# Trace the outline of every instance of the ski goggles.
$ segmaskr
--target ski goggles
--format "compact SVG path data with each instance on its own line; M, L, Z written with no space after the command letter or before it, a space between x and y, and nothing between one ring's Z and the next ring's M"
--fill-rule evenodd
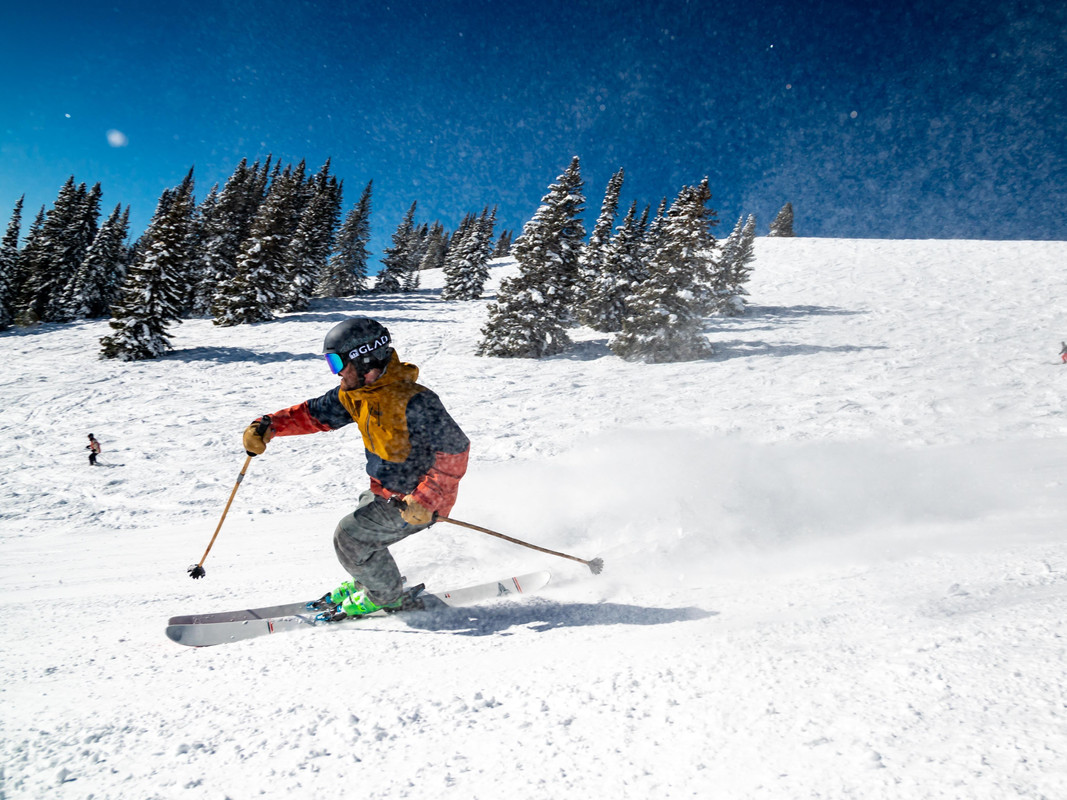
M347 362L342 355L334 353L325 353L324 357L332 373L336 375L346 366Z
M370 365L384 362L390 354L389 339L384 338L377 341L378 347L368 352L365 345L351 351L347 355L329 352L323 355L332 373L336 375L350 363L355 362L357 366L357 371L363 373Z

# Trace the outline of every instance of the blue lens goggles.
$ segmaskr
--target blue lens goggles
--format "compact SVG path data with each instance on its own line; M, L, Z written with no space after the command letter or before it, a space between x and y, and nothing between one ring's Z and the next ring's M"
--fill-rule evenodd
M345 367L346 362L340 354L332 353L325 353L324 357L332 373L336 375Z

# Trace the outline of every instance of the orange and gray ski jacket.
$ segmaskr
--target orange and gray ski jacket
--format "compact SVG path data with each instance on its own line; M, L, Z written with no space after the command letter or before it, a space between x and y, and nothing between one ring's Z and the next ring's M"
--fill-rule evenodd
M465 473L469 454L469 440L445 409L435 393L417 383L418 367L401 361L394 352L384 373L373 384L354 391L344 391L338 386L321 396L271 414L271 426L277 436L297 435L337 429L356 421L363 439L372 491L386 498L411 494L425 508L446 516L455 503L459 482Z

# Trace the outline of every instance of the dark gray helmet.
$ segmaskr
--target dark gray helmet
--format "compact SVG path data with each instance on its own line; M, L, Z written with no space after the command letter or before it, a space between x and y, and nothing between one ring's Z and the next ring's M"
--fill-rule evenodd
M361 379L371 370L377 368L384 371L394 351L391 345L391 337L387 329L375 320L364 317L352 317L334 326L327 334L324 340L323 353L335 375L351 363L355 363L357 372Z

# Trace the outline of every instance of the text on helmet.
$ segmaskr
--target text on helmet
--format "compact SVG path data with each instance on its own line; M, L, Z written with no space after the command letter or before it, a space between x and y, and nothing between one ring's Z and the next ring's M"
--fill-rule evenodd
M371 342L365 343L354 349L349 352L349 358L353 359L361 355L365 355L375 350L388 344L390 340L387 334Z

